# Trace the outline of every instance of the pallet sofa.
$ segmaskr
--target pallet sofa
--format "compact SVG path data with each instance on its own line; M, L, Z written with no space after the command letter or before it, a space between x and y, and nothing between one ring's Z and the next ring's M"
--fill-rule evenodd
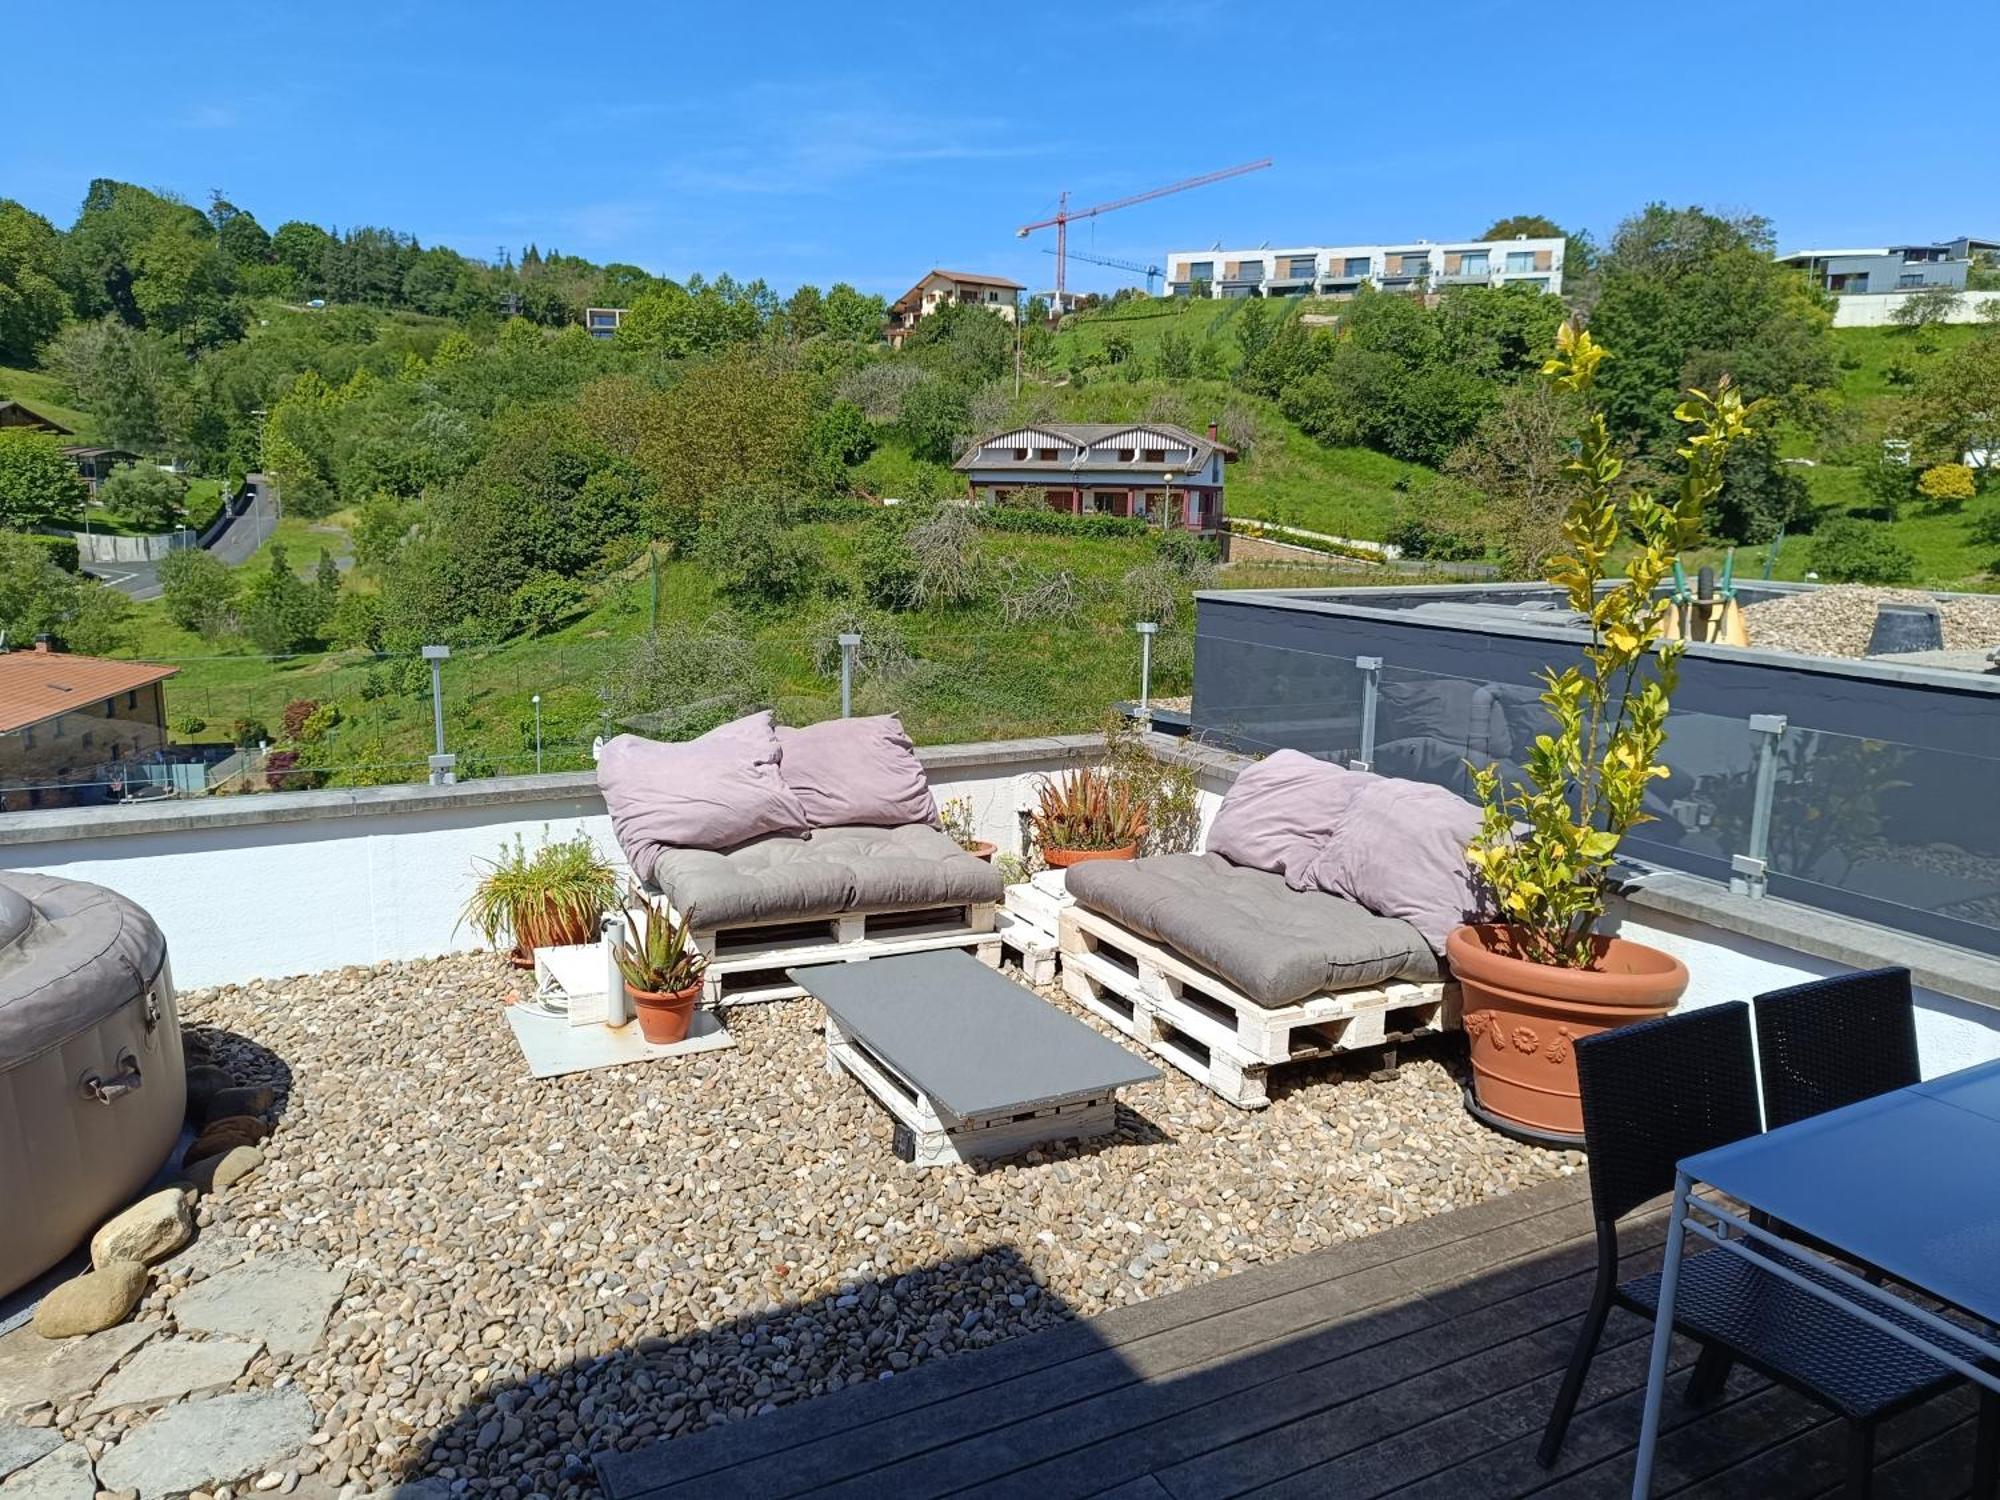
M1070 869L1059 924L1062 981L1068 996L1239 1108L1267 1105L1271 1067L1367 1048L1385 1048L1381 1066L1394 1067L1396 1043L1458 1025L1458 994L1440 959L1445 931L1476 912L1463 847L1477 824L1477 810L1441 788L1351 772L1293 751L1281 751L1245 771L1214 820L1206 853L1080 864Z
M703 1001L710 1006L795 997L805 992L784 973L786 968L964 946L997 968L1001 954L994 918L1004 890L997 869L967 853L938 827L935 804L913 747L895 716L839 720L802 729L778 728L767 711L723 726L686 744L664 744L627 735L606 742L598 757L598 775L620 844L645 895L675 916L692 912L693 939L709 959Z

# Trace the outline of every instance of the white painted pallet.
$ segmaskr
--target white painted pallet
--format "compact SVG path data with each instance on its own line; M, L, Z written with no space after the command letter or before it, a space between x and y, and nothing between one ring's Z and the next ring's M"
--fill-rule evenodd
M968 947L988 966L999 967L1002 941L995 929L996 904L976 903L877 913L851 913L820 919L763 923L694 931L692 940L709 959L702 1004L712 1006L796 998L806 993L783 972L789 967L862 960L955 947Z
M1459 1024L1456 984L1396 982L1320 993L1284 1007L1264 1007L1178 954L1132 932L1099 913L1072 904L1060 917L1061 972L1067 995L1238 1107L1254 1110L1269 1104L1267 1070L1272 1066L1403 1041Z
M996 916L996 925L1005 946L1018 954L1024 976L1035 986L1053 982L1057 974L1059 950L1059 922L1061 910L1073 901L1063 887L1061 870L1037 875L1033 880L1006 887L1002 909Z
M830 1013L826 1018L827 1071L852 1075L897 1121L895 1152L904 1160L919 1168L1016 1155L1050 1141L1087 1139L1111 1133L1116 1124L1115 1091L1048 1102L1025 1110L964 1119L939 1108L916 1086L861 1041L849 1034Z

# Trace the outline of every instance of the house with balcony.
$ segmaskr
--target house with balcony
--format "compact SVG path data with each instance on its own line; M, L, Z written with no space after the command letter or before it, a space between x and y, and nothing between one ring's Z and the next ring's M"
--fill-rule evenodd
M986 307L1010 323L1016 321L1018 296L1024 289L1022 284L1000 277L934 268L890 306L885 336L892 348L899 348L918 323L944 306L953 303Z
M1503 241L1424 241L1367 245L1270 248L1168 252L1169 295L1225 298L1306 296L1349 297L1365 286L1394 291L1428 293L1454 285L1526 285L1559 295L1562 287L1562 238L1521 238Z
M1817 288L1838 296L1907 292L1942 287L1965 290L1972 265L2000 256L2000 240L1962 236L1948 241L1872 247L1801 249L1778 257L1780 262L1803 271Z
M628 310L623 308L593 308L585 309L583 326L593 339L607 340L614 337Z
M1213 423L1201 437L1173 423L1135 424L1044 423L990 434L977 440L953 465L967 477L972 500L980 504L1017 503L1026 493L1040 493L1049 508L1066 514L1143 518L1164 529L1181 528L1209 537L1221 533L1225 522L1225 469L1237 451L1220 441Z

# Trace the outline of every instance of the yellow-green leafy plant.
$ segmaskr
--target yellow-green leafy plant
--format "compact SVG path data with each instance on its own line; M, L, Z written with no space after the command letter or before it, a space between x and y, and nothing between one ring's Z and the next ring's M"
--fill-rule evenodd
M1473 782L1485 816L1467 856L1493 898L1499 919L1513 927L1519 957L1549 965L1588 969L1597 957L1592 935L1604 909L1612 862L1626 832L1651 818L1642 805L1648 784L1669 774L1659 760L1682 642L1662 638L1666 604L1658 595L1678 553L1699 538L1703 508L1721 489L1723 461L1729 445L1749 435L1753 410L1725 375L1710 393L1691 389L1674 414L1688 429L1679 453L1685 468L1672 504L1640 491L1620 501L1618 482L1623 465L1593 393L1595 374L1609 353L1575 325L1565 325L1543 373L1558 391L1581 398L1586 413L1575 453L1564 468L1577 487L1561 528L1567 550L1547 559L1544 575L1588 621L1590 636L1581 664L1544 672L1541 700L1553 720L1551 729L1537 737L1524 762L1525 782L1503 785L1496 765L1473 769ZM1622 569L1613 559L1625 547Z

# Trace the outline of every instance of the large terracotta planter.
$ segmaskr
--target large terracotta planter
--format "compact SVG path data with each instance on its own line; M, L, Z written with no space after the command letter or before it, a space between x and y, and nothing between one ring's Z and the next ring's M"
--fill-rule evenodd
M510 962L518 968L533 969L536 948L587 944L596 940L598 924L594 921L578 923L566 920L547 906L537 911L518 913L515 924L516 945L509 955Z
M1617 937L1596 937L1597 966L1586 971L1534 963L1517 956L1512 930L1503 924L1475 924L1456 928L1447 937L1446 956L1462 990L1463 1018L1473 1071L1475 1112L1495 1125L1541 1139L1581 1142L1582 1120L1573 1044L1587 1035L1669 1013L1690 981L1686 966L1667 953Z
M667 1045L685 1040L702 990L700 982L680 992L662 993L640 991L627 983L625 987L637 1017L644 1040L655 1045Z
M977 840L961 845L962 849L981 861L991 863L995 858L998 851L996 842L983 840Z
M1128 845L1117 849L1105 850L1081 850L1047 849L1043 850L1043 858L1047 866L1053 869L1066 869L1080 863L1105 860L1131 861L1137 858L1137 845Z

